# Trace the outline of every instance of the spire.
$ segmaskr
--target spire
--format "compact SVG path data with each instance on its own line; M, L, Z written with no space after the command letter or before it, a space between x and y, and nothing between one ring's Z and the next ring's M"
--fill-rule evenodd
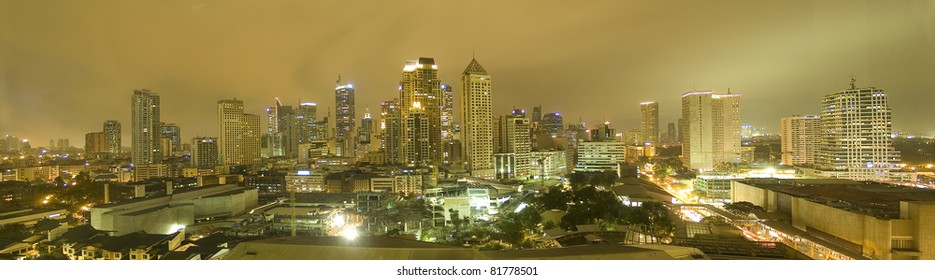
M341 74L339 73L337 77L337 79L336 84L340 85L341 81Z
M488 75L488 74L484 68L475 60L477 59L472 58L471 62L469 64L465 70L464 69L463 75L470 74L477 74Z

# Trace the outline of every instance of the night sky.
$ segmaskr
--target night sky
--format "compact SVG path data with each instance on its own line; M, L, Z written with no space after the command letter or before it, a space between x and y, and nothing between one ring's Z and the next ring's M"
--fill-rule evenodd
M456 101L460 93L459 76L473 56L492 74L495 114L508 114L510 109L543 105L543 112L560 111L568 123L580 118L590 125L607 120L619 131L639 126L639 101L659 101L662 128L680 116L680 94L695 89L742 93L742 121L777 131L781 115L817 114L820 96L847 88L851 74L857 77L857 85L884 88L889 94L895 130L935 136L935 1L398 1L40 1L0 0L0 133L32 139L33 146L45 146L51 138L70 138L72 146L83 146L85 132L101 131L104 120L117 119L124 125L124 146L129 146L130 97L134 89L150 88L162 95L162 121L179 123L186 143L194 136L217 136L216 100L232 98L243 99L249 113L259 114L278 97L286 103L318 102L320 115L334 106L334 84L338 74L355 86L359 119L367 109L378 116L380 101L394 99L404 61L422 56L436 58L442 82L453 85Z

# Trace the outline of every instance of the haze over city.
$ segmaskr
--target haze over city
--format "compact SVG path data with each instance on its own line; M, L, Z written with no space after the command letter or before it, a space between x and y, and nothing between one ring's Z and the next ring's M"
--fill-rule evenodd
M639 101L658 101L661 123L675 122L680 115L680 94L697 89L743 93L742 122L777 132L781 115L816 114L821 96L847 88L850 75L856 76L858 86L875 86L889 92L894 131L934 136L933 112L926 107L935 102L935 38L935 4L931 1L752 1L720 1L659 3L652 1L590 1L568 7L554 1L420 1L398 2L343 1L251 2L198 1L98 1L90 2L0 1L0 132L30 139L36 145L45 145L49 139L69 138L79 146L84 134L110 119L129 124L131 91L147 88L162 95L162 121L178 123L185 138L217 135L215 101L232 98L244 100L246 113L259 114L278 97L286 103L317 102L321 112L334 107L333 90L338 73L357 89L357 114L378 112L380 102L396 97L400 71L408 58L435 57L441 80L460 92L458 77L473 56L493 75L494 115L505 114L512 108L530 109L541 104L544 112L561 112L568 122L584 120L589 126L607 120L620 130L639 127Z

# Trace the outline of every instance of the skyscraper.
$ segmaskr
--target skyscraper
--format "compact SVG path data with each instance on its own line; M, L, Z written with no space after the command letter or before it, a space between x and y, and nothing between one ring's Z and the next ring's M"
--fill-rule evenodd
M717 94L710 91L704 92L689 92L682 95L682 117L685 121L685 133L682 137L682 146L683 164L690 169L709 170L714 169L717 165L726 162L737 163L741 162L740 107L740 94Z
M551 137L557 137L563 135L563 117L557 112L549 113L543 116L541 123L541 130L546 136Z
M362 118L360 127L358 131L357 141L361 143L371 143L371 136L373 132L373 121L371 116L369 112L366 112Z
M658 142L659 132L658 102L642 102L640 105L641 117L640 121L641 125L642 137L641 142L648 142L656 144Z
M492 106L491 77L487 72L474 58L462 73L461 84L462 93L460 102L462 129L462 138L463 156L468 168L473 176L490 179L495 177L493 153L493 123Z
M352 157L353 153L356 135L355 124L356 126L355 101L355 91L352 84L341 84L340 74L336 82L335 93L335 140L338 146L337 155L345 157Z
M452 87L446 84L442 84L441 87L442 100L441 105L441 137L442 141L449 141L453 139L454 133L454 109Z
M106 132L92 132L86 134L85 139L85 149L86 157L91 158L97 157L104 153L108 153L108 148L109 148L107 135Z
M382 147L384 151L385 162L389 164L401 163L402 161L400 146L402 142L402 122L398 99L394 99L394 100L382 102L381 107L381 133Z
M409 123L409 114L413 109L417 109L419 114L424 113L428 125L429 153L427 157L432 164L440 163L442 146L441 139L441 85L438 76L438 68L433 58L420 57L416 60L409 60L404 67L399 85L400 102L399 106L402 118L407 121L403 122L403 131L410 131ZM420 159L408 158L402 162L419 162ZM404 137L403 142L419 141L417 139L409 139ZM409 156L415 154L403 152L402 156ZM407 144L400 145L405 148ZM414 105L418 103L418 108Z
M317 112L317 104L310 102L301 102L295 117L299 144L304 144L309 143L313 140L323 139L325 137L319 137L318 133Z
M174 123L161 123L161 138L168 139L170 143L168 151L163 151L163 155L170 155L177 154L181 149L181 144L180 130L179 126Z
M191 159L192 165L198 168L214 168L218 163L218 147L217 138L209 137L197 137L193 138Z
M159 163L162 159L162 155L160 149L160 98L158 94L147 89L135 90L132 96L131 107L131 124L132 163L135 165Z
M790 165L815 164L815 157L820 141L820 120L818 116L791 116L781 118L781 162L786 165Z
M430 134L430 123L425 110L419 101L415 101L408 110L403 123L404 130L402 135L404 140L401 146L401 154L405 160L403 163L410 164L429 164L432 162L431 155Z
M121 126L119 122L115 120L109 120L104 123L103 131L106 135L108 142L107 152L115 156L120 154L121 150Z
M821 101L820 123L821 137L816 162L820 169L837 171L830 176L856 180L883 180L889 172L895 169L900 161L900 153L893 148L892 136L891 109L888 105L886 91L872 87L857 88L852 84L850 89L826 95Z
M219 126L219 137L218 141L219 159L220 163L226 165L255 164L260 161L260 119L259 115L245 114L244 111L243 101L234 99L232 100L222 100L218 101L218 109L217 113Z
M514 110L512 114L498 117L495 125L494 137L495 135L494 147L495 155L501 162L496 165L496 173L498 178L519 178L524 179L530 176L530 155L531 149L530 132L530 120L520 111Z

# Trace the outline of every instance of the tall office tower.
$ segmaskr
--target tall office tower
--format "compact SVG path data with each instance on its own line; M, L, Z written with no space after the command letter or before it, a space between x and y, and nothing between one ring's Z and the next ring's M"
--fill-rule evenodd
M644 139L642 129L629 129L624 132L624 141L626 145L633 146L642 146L644 142L641 141L641 139ZM596 141L593 139L592 137L592 141Z
M678 138L677 134L676 125L673 123L668 123L667 128L667 142L670 143L674 143L678 142L677 138Z
M441 137L442 141L449 141L454 139L454 110L453 95L451 86L446 84L441 84L441 91L442 98L441 105Z
M199 168L215 168L218 164L218 155L219 157L217 138L211 137L197 137L193 138L191 158L192 166Z
M563 117L557 112L549 113L542 117L541 126L541 131L551 137L560 137L563 133Z
M87 133L85 137L85 152L87 158L93 158L105 153L109 153L108 148L109 150L108 140L106 132L94 132L90 133Z
M403 163L408 164L431 164L430 129L430 123L425 110L419 101L415 101L408 110L403 123L403 142L401 145L401 154L405 160Z
M820 120L818 116L791 116L781 118L781 162L786 165L790 165L815 164L815 155L821 139Z
M816 163L820 169L834 171L833 177L857 180L884 180L890 171L895 170L900 162L900 153L894 149L892 139L891 109L888 105L886 91L874 87L856 88L852 81L851 88L827 95L821 101L820 125L821 137Z
M297 132L296 121L296 113L293 107L283 105L280 100L276 97L276 127L278 136L274 137L274 140L281 139L282 155L288 158L297 158L298 142L299 136Z
M538 127L542 119L542 116L541 105L538 105L533 108L531 119L532 124L534 127Z
M441 162L441 151L442 147L441 138L441 86L438 76L438 68L433 59L421 57L417 60L409 60L404 67L399 85L401 119L408 120L410 111L414 109L417 101L420 105L419 110L424 113L429 125L428 130L429 147L428 163L435 164ZM403 123L403 131L409 130L408 121ZM402 162L419 162L420 160L408 158ZM416 141L408 139L402 139L406 141ZM404 153L404 156L413 155Z
M495 123L494 140L494 151L502 163L496 164L496 173L498 178L517 178L524 179L530 177L530 155L531 149L530 132L530 121L521 110L513 110L513 114L498 117Z
M159 163L162 159L162 154L160 150L160 98L158 94L147 89L135 90L132 96L131 107L131 134L132 156L131 162L135 165Z
M266 108L267 118L267 128L261 139L261 148L262 146L261 156L266 158L273 157L280 157L284 155L282 134L279 133L278 122L277 107L272 106Z
M119 155L121 151L121 126L119 122L115 120L109 120L104 123L103 127L103 131L108 139L107 144L106 152L115 155Z
M355 143L356 133L355 127L356 123L355 104L355 91L352 84L341 84L340 74L336 82L335 93L335 139L337 146L337 155L344 157L353 157Z
M682 147L683 163L687 168L702 170L711 170L721 163L741 163L740 104L740 94L717 94L710 91L705 92L689 92L682 95L682 117L685 121L685 133L682 137Z
M366 112L361 120L361 124L357 134L357 141L360 143L371 143L371 138L373 131L373 121L371 116L369 112Z
M301 102L296 112L295 121L296 131L298 135L298 144L304 144L309 143L313 140L317 140L318 138L315 132L317 124L317 104L310 102Z
M460 99L460 107L462 127L462 156L471 175L482 178L491 179L495 177L493 151L493 123L492 106L491 77L487 72L474 58L462 73L461 84L462 93Z
M384 151L385 162L389 164L395 164L402 162L400 143L402 143L402 125L401 112L398 98L390 101L385 101L381 103L381 145Z
M170 151L163 151L164 155L168 154L171 155L179 153L181 149L181 145L180 130L179 126L174 123L161 123L161 138L168 139L171 144Z
M659 132L659 122L658 103L654 102L642 102L640 105L641 117L640 121L642 134L641 142L647 142L655 144L658 142Z
M219 152L219 163L225 165L229 165L252 164L260 162L260 117L256 115L244 113L243 101L234 99L232 100L222 100L218 101L217 113L219 128L218 148Z

